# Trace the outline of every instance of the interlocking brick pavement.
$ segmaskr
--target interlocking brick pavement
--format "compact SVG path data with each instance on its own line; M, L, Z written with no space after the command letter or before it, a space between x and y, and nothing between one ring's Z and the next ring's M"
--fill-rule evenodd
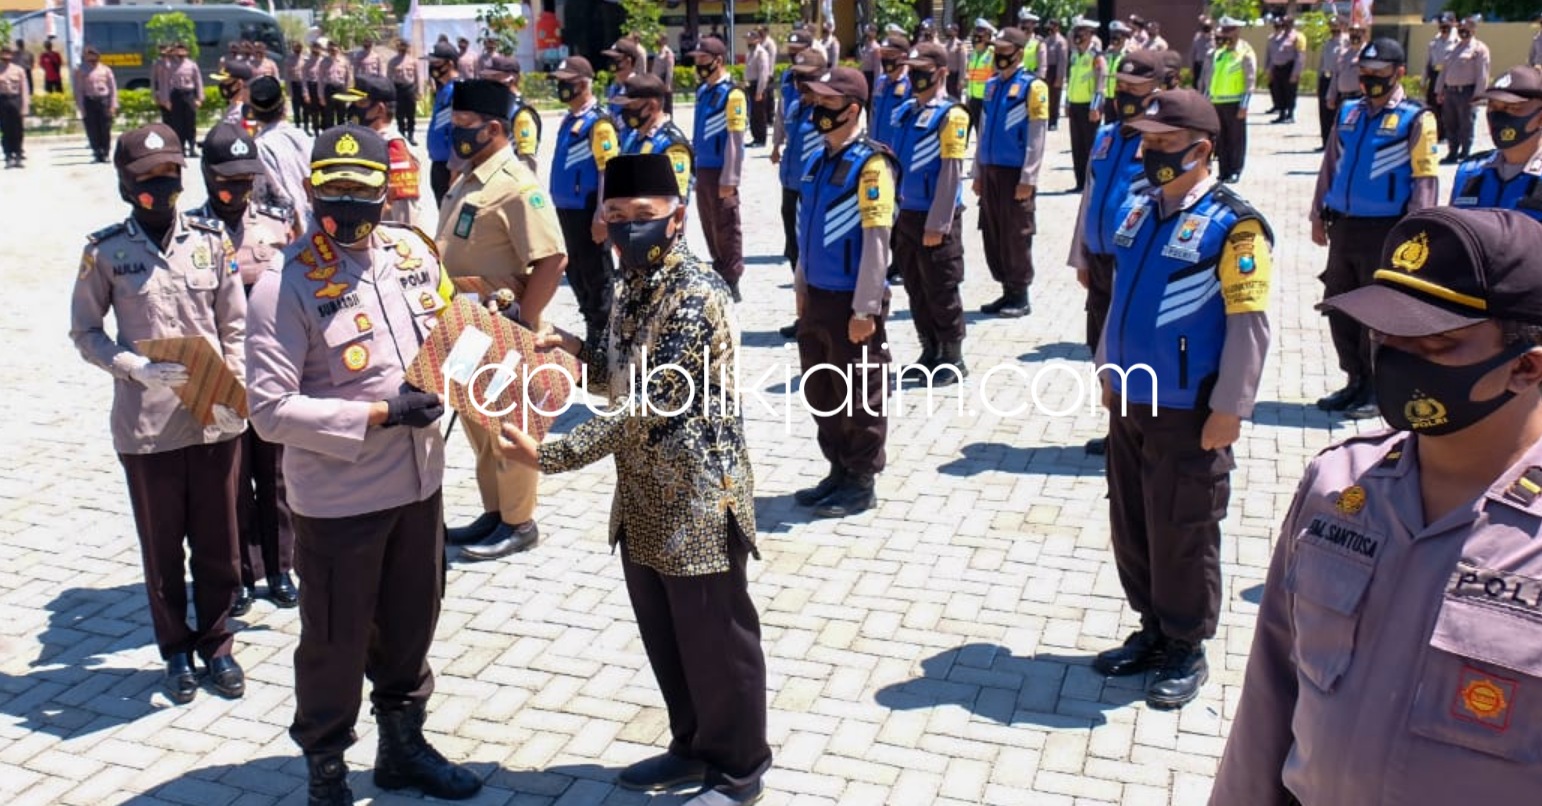
M1137 626L1123 602L1108 547L1102 463L1081 449L1105 424L1087 397L1081 290L1064 264L1074 213L1066 129L1053 134L1039 201L1033 316L1013 322L970 316L968 406L926 419L913 398L893 421L880 509L849 521L812 522L790 493L823 475L808 417L778 398L772 411L746 400L764 561L751 563L751 589L763 616L776 766L768 777L767 806L830 804L1195 804L1204 801L1235 705L1272 538L1307 458L1348 431L1310 403L1340 381L1315 303L1325 251L1310 244L1307 211L1317 163L1314 106L1303 103L1300 124L1274 127L1254 116L1250 167L1239 189L1266 214L1278 237L1272 349L1254 422L1244 427L1224 541L1225 613L1211 649L1212 678L1199 699L1178 714L1146 709L1139 680L1104 680L1089 669L1090 657ZM236 651L250 678L245 700L227 703L205 690L191 706L172 707L162 695L124 483L107 438L108 377L80 361L67 339L68 300L84 235L123 216L113 174L72 141L32 139L28 168L0 173L0 285L4 285L0 463L0 798L10 804L176 803L215 806L303 802L304 765L287 735L298 616L260 601L241 624ZM471 764L489 783L474 804L644 804L651 799L612 787L614 770L663 746L668 722L634 628L619 566L604 544L614 471L604 463L542 481L540 548L498 563L453 566L432 658L439 679L427 728L445 755ZM779 189L765 150L749 157L743 210L748 271L738 312L745 345L743 375L780 394L795 357L774 331L791 320L790 271L780 257ZM1081 371L1045 374L1033 410L1008 416L987 412L978 397L987 367L1008 362L1033 372L1058 361ZM453 437L445 498L453 522L479 511L465 440ZM386 805L415 799L376 791L369 779L375 725L366 713L350 757L356 794ZM971 209L965 213L969 310L993 298ZM903 291L896 289L890 333L898 359L917 355ZM1023 380L1000 372L989 383L998 410L1029 401ZM570 294L560 292L553 319L578 323ZM188 171L186 203L201 202L197 168Z

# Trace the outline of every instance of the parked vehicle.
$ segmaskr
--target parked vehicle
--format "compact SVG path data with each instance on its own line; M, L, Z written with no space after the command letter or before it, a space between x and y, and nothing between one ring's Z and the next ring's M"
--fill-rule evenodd
M255 9L233 5L136 5L132 6L89 6L84 9L84 42L100 50L102 63L114 68L119 87L149 88L153 59L147 55L148 43L145 26L155 14L181 12L193 21L199 51L198 64L205 73L213 72L232 41L247 40L263 43L272 58L279 62L285 52L285 42L277 20L271 15Z

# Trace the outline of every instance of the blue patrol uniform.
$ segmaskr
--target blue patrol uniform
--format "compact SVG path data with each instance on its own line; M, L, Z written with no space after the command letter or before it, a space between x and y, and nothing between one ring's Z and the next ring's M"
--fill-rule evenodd
M784 119L790 121L792 116L785 111L791 109L799 100L799 94L796 84L796 74L790 69L784 69L780 81L781 107L784 110Z
M1520 172L1508 180L1501 179L1498 169L1502 157L1498 151L1488 151L1475 156L1463 162L1457 170L1450 202L1450 206L1513 209L1542 223L1542 156L1536 156L1524 166Z
M811 108L805 108L796 96L783 108L786 143L782 152L779 168L779 179L784 189L797 193L809 161L818 155L824 147L824 141L813 122Z
M870 137L891 148L897 143L897 124L896 113L903 104L911 99L913 92L911 82L907 74L896 81L884 74L875 79L872 95Z
M908 296L921 353L916 363L929 369L952 366L960 378L967 370L960 353L966 330L960 287L964 278L962 166L967 147L969 124L968 111L956 101L939 92L926 102L913 98L898 110L897 157L902 170L897 190L899 212L893 231L893 259ZM927 232L941 234L940 242L927 244Z
M606 89L606 103L609 116L615 123L619 132L624 136L629 129L624 122L624 108L619 101L624 97L624 85L618 81L613 81Z
M591 147L591 129L604 116L597 106L591 106L580 113L569 113L564 119L557 138L551 171L550 188L554 206L558 209L582 209L592 205L599 186L599 171Z
M1121 123L1104 124L1097 130L1089 160L1088 174L1092 179L1091 197L1087 200L1087 214L1083 223L1083 242L1088 252L1099 255L1112 255L1114 251L1113 234L1119 223L1118 213L1128 196L1150 186L1145 178L1141 161L1136 157L1142 141L1139 133L1124 137Z
M689 139L673 121L668 120L651 134L644 136L639 130L629 129L622 135L621 152L628 155L637 154L665 153L671 156L673 169L682 189L682 195L689 198L694 186L694 158Z
M895 153L902 170L898 193L900 210L926 212L930 210L942 163L942 132L949 110L959 104L951 99L939 106L923 107L913 97L899 108L896 115L896 136ZM955 194L954 208L963 207L962 186L961 182Z
M800 183L800 207L798 217L799 250L803 259L805 279L809 286L827 291L852 292L856 287L861 255L863 232L858 204L857 175L863 165L875 154L881 154L893 161L892 155L877 142L862 136L834 155L823 152L808 164Z
M1324 199L1324 207L1342 216L1358 218L1395 218L1405 214L1412 190L1413 168L1409 143L1415 123L1426 110L1422 104L1408 99L1386 106L1377 114L1371 114L1369 101L1362 99L1343 107L1339 115L1336 131L1341 156Z
M719 169L723 167L725 152L729 141L728 122L728 108L729 96L734 87L732 81L722 81L712 84L705 84L697 87L693 138L698 168Z
M434 97L432 114L427 133L426 146L430 162L447 162L452 154L451 129L451 105L453 94L454 82L450 82L439 88Z
M979 156L981 164L995 166L1021 168L1025 160L1029 143L1029 110L1030 90L1036 78L1030 71L1020 69L1004 80L998 75L994 75L986 82L983 121L980 129Z

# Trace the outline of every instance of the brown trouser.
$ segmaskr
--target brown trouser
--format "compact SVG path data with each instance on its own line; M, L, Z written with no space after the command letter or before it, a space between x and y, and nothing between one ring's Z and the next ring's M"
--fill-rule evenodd
M612 303L614 273L611 252L608 243L597 243L593 240L592 231L597 194L590 194L586 207L578 209L556 209L567 252L566 278L577 302L580 314L584 320L588 337L601 333L608 321Z
M1048 127L1057 129L1060 118L1063 89L1063 83L1059 79L1059 66L1045 66L1042 78L1048 86L1049 110Z
M504 458L498 444L498 435L490 433L470 418L462 418L466 435L476 457L476 476L484 512L500 512L503 523L517 526L534 518L540 475L538 470Z
M156 642L163 660L195 651L204 659L230 654L234 639L226 623L238 589L236 498L241 440L233 437L224 441L150 454L119 454L125 473L138 536ZM197 630L187 626L188 591L183 571L185 560L191 569ZM182 550L186 541L188 556Z
M1239 119L1240 103L1214 104L1218 114L1221 132L1216 141L1220 175L1223 178L1241 174L1245 164L1247 145L1247 127L1245 119Z
M1070 139L1076 190L1081 190L1085 185L1090 154L1098 125L1090 120L1091 103L1067 103L1067 114L1070 124Z
M341 752L355 741L353 729L361 702L361 681L366 678L372 683L371 701L377 710L395 710L428 700L435 685L427 657L440 610L444 560L441 492L437 491L424 501L361 515L338 518L311 518L296 513L297 567L303 593L300 598L301 634L295 657L296 712L289 734L305 753Z
M870 476L882 472L886 462L887 417L884 408L889 357L885 322L890 304L886 290L881 314L873 317L876 327L871 337L855 345L848 338L853 298L852 292L827 291L809 286L798 324L797 339L801 366L804 372L819 364L831 364L850 379L849 385L832 370L825 368L807 375L802 382L803 399L810 410L834 412L827 415L814 414L820 451L832 465L842 467L851 475ZM866 348L866 367L855 366L865 361L862 348Z
M294 535L290 510L287 504L282 471L282 446L262 440L253 428L248 430L243 436L241 474L237 494L241 541L240 568L242 585L251 586L259 579L291 571L293 567Z
M1475 91L1473 85L1458 87L1448 85L1443 89L1445 101L1440 106L1441 114L1444 119L1444 126L1449 154L1466 156L1470 154L1474 136L1475 109L1471 103Z
M1112 299L1115 266L1114 255L1085 253L1088 264L1088 284L1085 308L1086 314L1086 344L1095 353L1101 340Z
M81 107L85 132L94 157L104 158L110 153L112 142L111 137L112 117L108 96L82 98Z
M1019 201L1014 198L1021 176L1020 167L982 165L983 186L980 202L979 227L982 231L985 257L991 275L1009 295L1026 293L1034 278L1031 249L1035 226L1035 201L1032 197Z
M1111 522L1111 543L1120 580L1130 606L1141 616L1143 626L1159 628L1169 638L1199 642L1215 635L1221 602L1220 523L1226 515L1230 490L1229 474L1234 467L1232 449L1206 451L1200 448L1201 431L1209 410L1160 408L1154 417L1148 404L1130 403L1128 414L1120 415L1117 400L1111 419L1106 458Z
M1375 272L1380 266L1382 247L1388 233L1399 219L1389 218L1340 218L1328 228L1329 249L1326 267L1319 277L1324 287L1324 299L1371 284ZM1371 346L1367 329L1353 318L1338 312L1327 312L1329 327L1340 368L1354 379L1368 379L1371 375Z
M955 213L951 228L938 247L926 247L923 243L927 213L923 211L900 211L894 230L894 257L900 271L910 304L913 323L921 340L937 343L963 341L965 334L965 318L959 289L964 278L964 252L959 234L962 228L960 208Z
M622 561L627 590L645 650L667 708L671 734L670 753L708 764L708 786L726 782L746 783L760 777L770 765L771 751L767 742L767 714L766 671L758 613L747 589L746 560L751 544L730 514L726 539L731 571L697 576L670 576L633 561L622 534Z
M714 270L729 284L736 284L743 273L742 237L739 206L740 198L737 193L728 199L719 198L720 169L701 168L697 172L697 202L703 231Z

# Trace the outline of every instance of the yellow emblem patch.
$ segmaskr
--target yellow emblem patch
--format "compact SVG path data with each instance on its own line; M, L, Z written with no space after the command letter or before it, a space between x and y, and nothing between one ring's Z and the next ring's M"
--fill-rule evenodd
M1445 424L1448 420L1446 407L1437 399L1428 396L1415 398L1407 403L1404 408L1404 414L1410 423L1413 431L1417 431Z
M353 372L358 372L367 367L369 355L367 348L359 344L353 344L346 348L343 354L343 362L346 369Z
M1363 487L1356 484L1347 488L1340 493L1335 504L1336 509L1342 514L1351 515L1359 513L1364 507L1366 503L1366 493Z
M1428 236L1422 232L1415 237L1404 242L1392 253L1391 260L1393 267L1408 272L1412 273L1422 269L1429 257Z
M1502 714L1509 704L1504 692L1499 686L1492 681L1485 678L1471 681L1462 689L1462 701L1465 708L1480 718L1490 719Z
M335 146L336 153L340 156L351 156L356 155L359 151L359 145L356 139L350 134L344 134L337 142Z

